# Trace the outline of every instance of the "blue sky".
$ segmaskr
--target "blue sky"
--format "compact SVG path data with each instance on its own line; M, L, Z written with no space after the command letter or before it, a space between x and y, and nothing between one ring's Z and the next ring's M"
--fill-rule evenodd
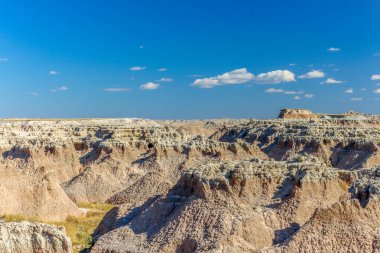
M306 108L318 112L337 113L351 110L380 114L380 0L340 1L268 0L264 1L246 0L225 1L221 0L103 1L0 1L0 117L132 117L181 119L235 117L248 117L265 118L276 117L280 109L288 107Z

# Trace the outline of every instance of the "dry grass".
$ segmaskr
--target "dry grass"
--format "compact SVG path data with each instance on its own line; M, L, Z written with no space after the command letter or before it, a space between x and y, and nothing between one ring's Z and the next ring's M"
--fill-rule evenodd
M93 246L92 234L94 230L103 218L106 212L110 210L114 206L107 204L77 204L81 208L88 209L87 213L81 216L77 217L72 216L68 217L65 221L59 222L43 222L36 217L26 217L22 215L5 215L1 218L8 222L18 222L23 221L38 222L47 223L53 225L60 226L64 226L67 234L70 238L73 246L73 252L77 253L80 252L86 252Z

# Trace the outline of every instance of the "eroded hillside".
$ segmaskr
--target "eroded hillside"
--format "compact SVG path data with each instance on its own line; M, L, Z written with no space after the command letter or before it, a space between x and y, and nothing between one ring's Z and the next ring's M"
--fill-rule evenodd
M84 211L76 206L80 203L107 203L115 205L106 215L93 234L95 244L91 252L298 252L298 248L305 252L366 252L380 249L378 241L378 217L380 170L380 117L354 113L339 115L313 114L306 110L281 111L280 119L266 120L243 119L237 120L174 121L156 121L136 119L38 120L1 120L0 125L0 170L3 176L0 182L0 213L36 217L47 222L63 220L70 216L82 216Z

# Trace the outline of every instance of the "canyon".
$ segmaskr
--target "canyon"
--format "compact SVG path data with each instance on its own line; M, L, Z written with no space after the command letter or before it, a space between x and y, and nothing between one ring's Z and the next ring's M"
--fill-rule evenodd
M39 221L13 222L0 219L0 247L3 252L73 252L70 239L63 228L47 224L85 215L86 210L79 205L92 203L113 205L92 233L92 247L81 252L99 253L104 252L272 252L380 252L380 140L380 116L350 112L343 114L318 114L302 109L283 109L277 119L158 120L138 119L0 119L0 174L0 215L22 215Z

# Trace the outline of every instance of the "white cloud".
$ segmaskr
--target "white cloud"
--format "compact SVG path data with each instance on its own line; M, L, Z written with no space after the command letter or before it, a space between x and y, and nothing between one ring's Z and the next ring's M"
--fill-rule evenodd
M167 70L167 68L160 68L158 69L157 70L157 71L162 72L168 71Z
M281 93L285 92L285 91L281 89L269 88L270 89L266 89L265 92L270 93Z
M371 76L371 80L380 80L380 74L375 74L377 75L373 75Z
M68 87L66 86L60 86L62 87L58 87L56 88L51 90L51 92L56 93L54 92L63 91L67 91L68 89Z
M286 70L278 70L269 72L265 73L262 73L258 75L254 78L255 83L262 84L276 84L284 82L292 82L296 81L295 78L295 74L290 71Z
M140 71L146 69L146 68L144 65L143 67L139 66L133 66L135 67L131 67L130 70L133 71Z
M253 79L254 77L254 75L252 73L248 72L246 68L240 68L242 69L238 69L228 72L227 72L221 75L219 75L215 78L218 80L223 84L238 84L245 83Z
M301 91L284 91L284 94L291 95L302 94L305 92Z
M291 95L304 94L304 92L302 91L290 91L281 89L269 88L270 89L266 89L265 92L270 93L281 93L287 95Z
M349 93L350 94L354 93L353 89L351 88L348 89L343 92L345 93Z
M193 86L197 86L201 88L212 88L215 86L227 85L234 84L240 84L245 83L254 79L254 75L252 73L248 72L246 68L240 68L242 69L237 69L223 74L215 77L207 78L196 79L192 85Z
M305 94L304 97L307 98L312 98L316 95L312 94Z
M49 73L51 75L56 75L59 73L55 70L50 70Z
M292 67L293 66L297 66L299 64L295 63L291 63L288 65Z
M230 85L248 83L246 82L252 81L258 84L276 84L284 82L291 82L296 81L294 73L287 70L278 70L260 74L255 76L251 73L245 68L240 68L242 69L237 69L214 77L206 78L196 79L192 85L193 86L197 86L201 88L212 88L215 86Z
M199 86L201 88L213 88L214 86L218 86L223 84L220 84L219 80L218 80L214 78L203 78L201 79L196 79L192 85L193 86Z
M340 51L340 48L336 48L333 47L329 48L328 47L327 51L332 52L336 52Z
M159 84L152 82L147 82L149 83L142 84L140 87L140 89L147 90L154 90L158 88L159 86Z
M33 91L29 93L31 96L36 96L40 95L36 92Z
M300 100L302 98L299 96L295 96L294 99L296 100Z
M354 101L362 101L363 99L364 98L354 97L356 98L352 98L349 100Z
M298 78L303 79L320 78L321 78L325 77L325 73L323 71L317 70L313 70L305 74L299 76Z
M375 89L374 92L376 94L380 94L380 89Z
M162 78L158 80L156 81L158 82L173 82L173 79L171 78Z
M323 82L320 83L323 84L339 84L343 83L343 81L337 80L336 80L333 78L329 78L327 79Z
M8 58L2 57L0 57L0 62L7 62L8 60Z
M123 92L130 91L130 89L128 88L106 88L102 91L109 92Z

